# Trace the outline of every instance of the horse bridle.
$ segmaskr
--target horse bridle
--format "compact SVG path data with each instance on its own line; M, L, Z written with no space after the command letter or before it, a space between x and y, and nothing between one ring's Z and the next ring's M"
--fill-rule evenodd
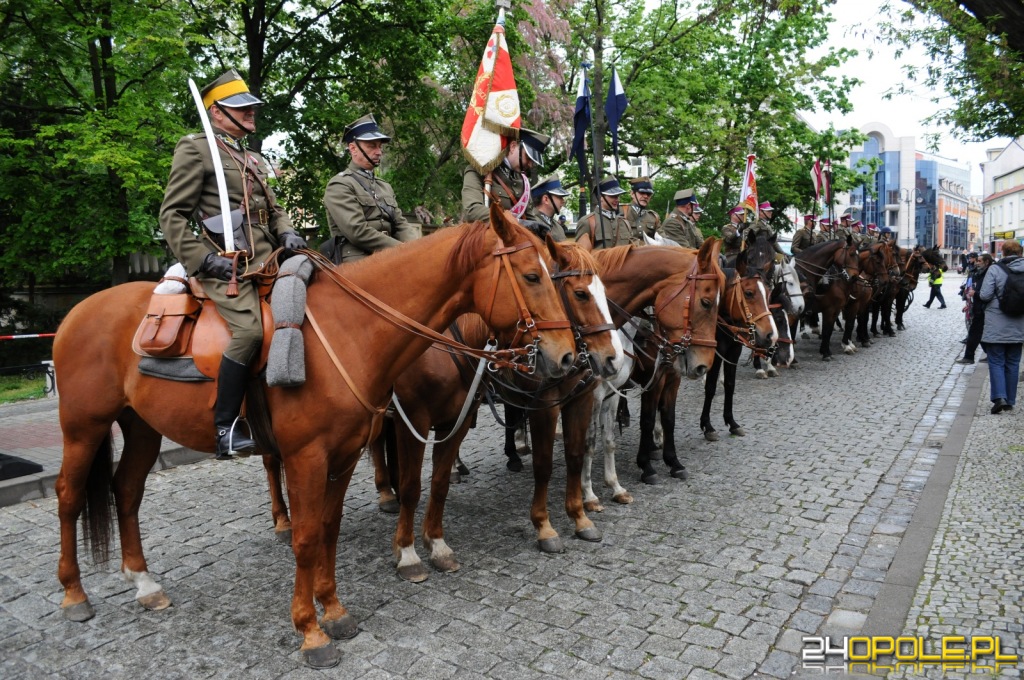
M758 321L771 315L770 306L762 313L754 316L749 307L740 286L742 280L756 278L763 282L760 271L741 277L737 269L735 278L731 283L727 283L725 287L734 289L733 294L739 301L746 327L731 324L723 319L721 314L719 314L717 325L733 336L735 340L752 351L756 349L753 339L756 332L756 325Z
M694 338L692 331L692 306L697 303L697 294L696 287L699 280L719 279L718 273L698 273L699 258L695 258L691 270L687 275L686 279L668 293L660 302L655 305L654 314L655 318L673 300L685 291L686 295L683 307L683 326L679 339L673 341L670 337L666 338L655 332L655 337L659 346L659 352L665 353L666 357L673 358L681 354L692 345L712 347L718 347L715 339Z
M594 373L598 372L592 361L585 338L587 336L607 331L614 332L616 328L614 323L608 322L596 324L585 325L580 322L575 313L569 299L565 280L569 277L598 276L593 270L566 270L553 272L550 277L555 283L560 296L576 341L578 365L583 366L589 364Z
M518 306L519 319L515 335L509 344L509 350L517 353L510 359L493 359L488 366L492 371L501 368L511 368L523 373L532 374L536 372L536 358L541 338L540 330L553 330L570 329L571 325L569 319L546 321L538 321L534 320L526 304L525 299L511 264L510 257L513 253L530 248L535 248L533 241L525 241L518 244L497 249L492 253L496 258L492 277L490 301L487 307L487 314L483 318L488 327L493 328L491 321L500 277L503 270L507 273L512 290ZM524 348L515 347L525 333L532 337L532 342ZM525 355L525 363L520 362Z

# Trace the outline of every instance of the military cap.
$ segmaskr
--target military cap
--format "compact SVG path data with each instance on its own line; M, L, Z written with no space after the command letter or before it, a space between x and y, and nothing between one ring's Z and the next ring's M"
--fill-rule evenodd
M543 164L542 155L547 146L550 141L550 137L535 131L524 128L520 128L519 135L519 142L529 158L537 165Z
M531 196L534 201L538 201L546 194L551 194L556 196L565 197L571 194L563 188L557 175L551 175L537 182L539 183L531 188Z
M598 184L597 189L600 194L610 196L617 196L627 192L622 189L617 178L611 175L607 176Z
M676 192L674 196L674 201L677 206L687 205L696 202L693 188L689 189L683 189Z
M558 220L559 222L564 224L567 220L566 216L564 214L558 216Z
M817 217L816 215L812 214L807 214L803 216L803 218L805 222L809 221L816 222L818 218Z
M887 234L893 233L893 231L890 227L886 226L885 226L880 229L880 233Z
M367 114L346 126L343 133L343 141L345 144L357 141L369 141L380 140L384 142L390 142L391 138L383 133L380 129L372 114Z
M820 221L820 225L824 227L829 227L832 225L832 221L828 218L822 218Z
M204 106L207 110L215 103L225 107L234 108L263 105L264 102L252 95L243 79L235 69L230 69L215 80L204 87L200 91Z
M653 194L655 193L651 181L648 177L641 177L630 180L631 189L633 192L640 193Z
M848 213L844 213L846 214L841 215L840 220L848 220L846 221L852 220L852 214Z
M736 206L730 210L728 214L731 216L734 215L742 215L745 211L744 206Z
M855 228L859 228L863 227L863 223L859 220L856 221L851 224L851 227Z
M768 211L772 211L774 210L769 201L764 201L758 205L759 210Z
M869 223L868 225L867 223L867 228L869 231L873 231L878 230L877 224L873 223Z

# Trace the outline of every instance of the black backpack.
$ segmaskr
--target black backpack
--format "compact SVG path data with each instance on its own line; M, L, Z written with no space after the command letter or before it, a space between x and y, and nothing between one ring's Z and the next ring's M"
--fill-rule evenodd
M1016 317L1024 316L1024 273L1011 270L1008 265L1001 261L997 265L1007 274L1007 278L998 296L1000 309L1005 316Z

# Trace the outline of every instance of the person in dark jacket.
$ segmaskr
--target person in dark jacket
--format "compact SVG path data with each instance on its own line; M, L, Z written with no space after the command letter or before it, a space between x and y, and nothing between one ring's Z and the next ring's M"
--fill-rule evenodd
M1015 406L1021 356L1024 343L1024 317L1011 317L1002 312L999 301L1008 277L1003 265L1014 272L1024 273L1024 261L1021 244L1015 240L1004 240L1001 245L1003 256L999 266L991 266L985 276L979 295L986 306L982 345L988 356L990 383L990 398L993 403L991 410L993 414L1011 410Z
M965 289L965 296L966 304L970 306L970 314L971 322L965 342L964 356L955 363L968 365L975 363L975 352L980 343L984 326L985 312L985 305L980 299L978 294L983 283L985 274L992 261L991 256L987 252L979 257L970 257L968 268L970 272L969 284Z

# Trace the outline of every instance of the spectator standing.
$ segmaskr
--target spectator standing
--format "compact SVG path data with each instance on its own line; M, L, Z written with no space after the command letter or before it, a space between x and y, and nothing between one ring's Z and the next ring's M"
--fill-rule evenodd
M967 365L975 363L975 352L981 341L985 316L985 303L981 301L979 294L987 269L992 263L992 258L987 252L979 258L974 252L968 256L968 267L969 279L965 285L964 296L966 304L970 306L970 315L971 321L965 341L964 357L957 360L957 363Z
M944 265L943 267L933 267L929 275L930 296L927 302L922 305L929 309L933 301L937 299L941 303L939 309L946 309L946 305L941 290L943 282Z
M1021 257L1022 249L1020 243L1014 240L1004 240L1001 245L1002 259L998 265L990 267L986 273L978 296L986 305L984 326L981 343L988 356L990 383L990 398L993 403L991 410L993 414L1011 410L1015 405L1024 332L1024 316L1012 317L1003 313L999 301L1007 282L1008 270L1015 273L1024 272L1024 261Z

